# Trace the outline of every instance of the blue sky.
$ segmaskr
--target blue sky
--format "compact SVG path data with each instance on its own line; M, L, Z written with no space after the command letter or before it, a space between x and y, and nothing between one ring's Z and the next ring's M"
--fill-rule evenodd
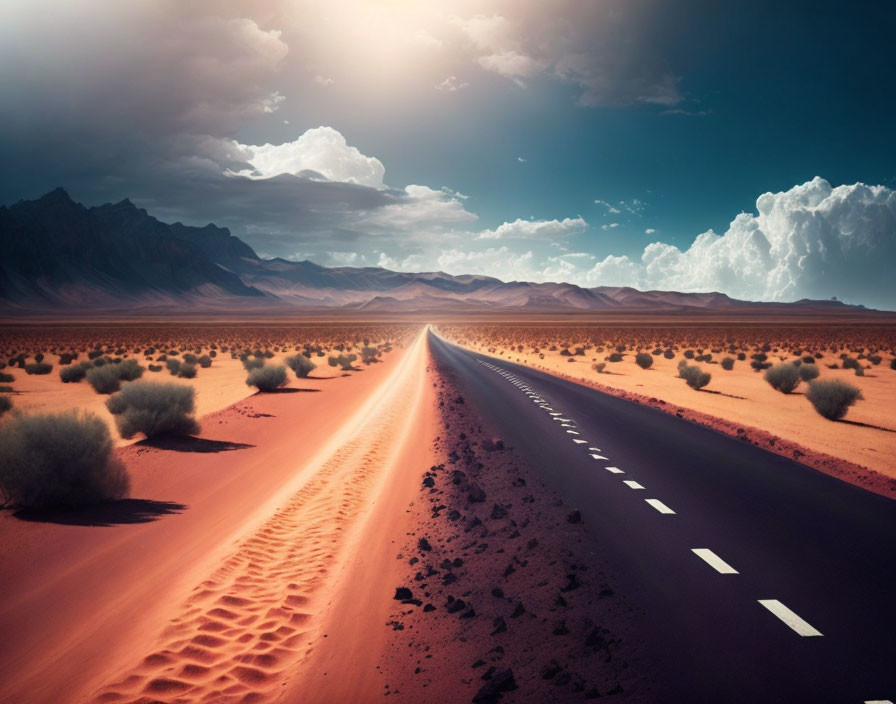
M487 0L347 0L343 3L273 0L256 3L134 3L122 9L89 0L74 4L14 1L0 34L0 77L7 89L0 157L12 167L0 181L0 203L38 195L60 184L91 205L127 196L163 219L226 224L265 255L312 259L325 264L378 264L407 270L434 269L576 283L714 289L749 298L831 297L888 306L886 299L856 284L896 252L894 98L896 12L885 3L664 2ZM700 252L691 245L711 228L719 239L703 238ZM760 214L757 197L778 194ZM49 11L60 19L57 27L42 22ZM755 217L731 224L742 211Z

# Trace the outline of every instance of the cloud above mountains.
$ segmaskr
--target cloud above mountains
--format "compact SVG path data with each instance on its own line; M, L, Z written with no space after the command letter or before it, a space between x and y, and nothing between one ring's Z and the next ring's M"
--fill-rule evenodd
M584 273L583 281L595 285L629 285L644 289L721 291L738 298L779 301L836 296L846 300L896 308L896 294L891 283L892 262L896 261L896 192L883 186L845 185L834 188L825 180L818 177L783 192L762 194L756 201L757 214L741 213L732 222L726 232L720 235L710 231L700 234L686 251L658 241L647 246L639 259L609 255Z
M290 113L296 131L277 142L267 131L280 110L344 91L350 110L360 95L371 105L408 109L423 91L442 100L463 100L486 87L517 96L545 82L570 86L567 99L584 107L634 105L657 114L687 108L682 80L652 49L651 32L662 33L662 3L506 0L393 3L262 0L253 3L158 0L110 3L93 0L9 0L0 27L0 124L1 202L37 196L60 184L85 203L99 203L129 197L161 219L226 225L265 255L309 257L323 263L386 264L395 268L479 272L506 278L722 292L742 298L777 300L830 297L896 308L889 268L896 259L896 206L892 189L862 184L833 187L821 178L758 198L755 212L738 214L724 233L703 232L687 248L660 241L622 251L631 222L645 207L639 200L592 200L607 219L594 227L574 212L494 214L450 183L390 182L387 155L375 153L337 123L317 119L309 126ZM637 234L656 236L656 228L640 223ZM534 172L535 159L520 171Z

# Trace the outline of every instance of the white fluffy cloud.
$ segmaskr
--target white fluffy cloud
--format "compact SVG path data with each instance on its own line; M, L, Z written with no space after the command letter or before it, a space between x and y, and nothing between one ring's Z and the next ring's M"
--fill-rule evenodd
M691 291L720 291L741 299L783 301L805 298L822 299L835 295L844 300L892 308L896 307L896 295L892 283L892 264L896 259L896 192L883 186L847 185L834 188L825 180L819 177L780 193L766 193L757 198L757 214L740 213L722 236L709 231L699 235L685 251L659 241L646 246L640 258L608 256L585 273L582 281L589 285L631 285L639 288Z
M281 144L247 145L235 143L245 154L245 160L254 168L238 172L238 175L253 178L268 178L282 174L302 175L310 172L321 175L329 180L356 184L382 189L385 168L377 158L365 156L355 147L348 145L343 135L332 127L322 126L308 130L294 141Z
M518 219L512 222L506 222L492 230L483 230L478 234L477 239L529 239L554 240L584 231L588 224L582 217L559 220L528 220Z

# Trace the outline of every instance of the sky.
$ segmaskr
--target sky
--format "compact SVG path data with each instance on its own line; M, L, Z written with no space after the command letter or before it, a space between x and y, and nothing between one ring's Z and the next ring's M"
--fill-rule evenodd
M381 266L399 270L489 274L506 280L565 281L587 286L629 285L644 289L715 290L751 300L830 298L896 310L890 270L896 261L896 134L893 128L896 10L881 2L718 2L686 0L330 0L190 1L0 0L0 204L35 197L61 185L88 206L129 198L162 220L227 226L263 256L308 259L326 265Z

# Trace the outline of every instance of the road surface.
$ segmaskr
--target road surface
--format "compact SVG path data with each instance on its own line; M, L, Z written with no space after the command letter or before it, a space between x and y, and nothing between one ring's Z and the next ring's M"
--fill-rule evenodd
M505 442L520 452L569 506L580 509L590 536L611 561L607 567L618 588L644 613L640 627L659 664L658 702L884 702L896 699L896 503L731 437L662 412L527 368L454 346L430 332L430 346L435 359L455 372L466 399Z

